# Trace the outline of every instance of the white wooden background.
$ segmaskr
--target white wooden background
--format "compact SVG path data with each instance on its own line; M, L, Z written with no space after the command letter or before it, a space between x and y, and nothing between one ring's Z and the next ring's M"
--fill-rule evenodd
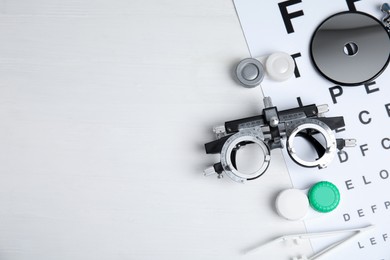
M215 157L204 154L203 143L213 140L212 126L233 119L257 114L261 108L261 93L259 89L246 89L237 85L230 76L235 63L249 54L232 2L228 0L110 0L0 0L0 260L84 259L262 259L288 259L297 252L311 253L308 243L295 248L271 247L256 255L242 256L245 249L280 235L303 232L303 224L288 222L276 216L272 204L277 192L291 185L281 153L276 151L269 171L257 181L242 185L225 178L203 177L202 170L215 161Z

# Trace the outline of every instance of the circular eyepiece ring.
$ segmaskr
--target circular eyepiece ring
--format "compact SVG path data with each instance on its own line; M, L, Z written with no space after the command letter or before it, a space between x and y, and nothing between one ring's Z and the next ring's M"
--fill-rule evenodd
M292 131L288 134L287 143L287 151L291 158L298 164L305 167L313 167L326 168L330 164L334 157L337 148L335 136L329 126L322 122L314 119L310 119L300 123L292 127ZM295 137L299 135L299 133L304 132L309 132L313 130L322 134L326 142L323 153L318 155L321 157L313 161L306 161L299 157L294 146Z
M224 144L221 151L221 165L225 172L229 177L235 181L240 182L244 182L248 180L252 180L259 177L267 170L270 163L270 150L268 146L264 141L264 139L260 131L248 130L243 130L231 136ZM262 151L263 155L262 164L255 172L249 173L244 173L239 171L235 166L235 162L233 162L231 158L235 156L235 151L241 143L254 143L258 145Z

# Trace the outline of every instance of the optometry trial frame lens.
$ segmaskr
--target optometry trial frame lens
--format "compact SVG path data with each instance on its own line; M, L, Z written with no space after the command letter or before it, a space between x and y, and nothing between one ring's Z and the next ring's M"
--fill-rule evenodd
M372 81L382 73L386 68L390 60L390 36L383 24L371 15L359 11L352 12L348 11L335 14L329 17L322 22L315 31L312 37L310 47L310 52L312 60L315 66L322 75L329 80L337 84L344 86L357 86Z

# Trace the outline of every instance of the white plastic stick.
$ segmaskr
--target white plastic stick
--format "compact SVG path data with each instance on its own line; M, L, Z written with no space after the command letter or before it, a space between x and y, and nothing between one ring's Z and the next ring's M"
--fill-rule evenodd
M321 251L310 257L309 260L313 260L317 259L318 260L324 256L328 256L331 253L335 251L333 250L340 247L343 245L345 246L347 243L348 242L354 239L355 239L362 234L374 228L374 226L372 225L366 227L358 229L354 229L346 230L343 232L337 231L333 233L335 234L349 232L355 232L357 233L351 236L346 239L340 241L333 244Z
M343 240L342 240L333 244L309 258L307 259L310 260L318 259L322 256L328 255L333 249L351 240L357 236L365 232L374 228L374 225L370 225L362 228L349 229L323 232L307 233L288 235L282 236L267 242L263 244L253 248L247 251L246 253L253 253L259 250L264 247L274 243L292 240L306 239L324 237L340 234L353 232L358 233L348 238Z

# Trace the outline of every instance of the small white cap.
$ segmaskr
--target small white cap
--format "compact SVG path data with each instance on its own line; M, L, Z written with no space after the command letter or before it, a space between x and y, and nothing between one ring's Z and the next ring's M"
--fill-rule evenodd
M286 219L295 221L303 219L306 215L308 211L309 207L309 201L307 195L303 191L296 189L288 189L283 191L277 196L276 200L276 204L275 204L277 212L280 216Z
M284 81L290 78L294 73L295 68L295 64L293 59L289 54L282 52L278 52L271 54L267 59L265 65L268 74L273 80L280 81Z

